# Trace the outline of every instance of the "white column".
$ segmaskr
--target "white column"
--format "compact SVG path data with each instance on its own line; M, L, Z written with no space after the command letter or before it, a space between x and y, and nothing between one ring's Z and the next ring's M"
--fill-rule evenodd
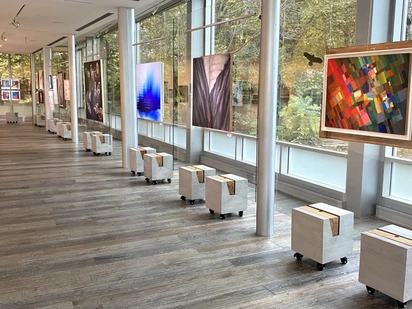
M136 79L135 72L136 62L135 49L133 45L135 42L135 10L131 8L118 8L119 51L120 73L121 112L122 142L122 165L125 169L130 167L129 158L129 149L138 146L136 99Z
M258 147L257 174L257 203L256 226L257 235L262 236L273 236L274 226L275 179L276 135L276 114L277 108L278 74L280 19L280 0L262 0L261 13L261 38L259 80Z
M383 180L383 165L385 146L374 145L354 142L349 142L348 147L348 155L346 185L346 208L354 213L357 218L369 217L375 214L376 206L378 200L382 194L381 184ZM402 33L403 0L358 0L355 31L355 45L369 44L400 41Z
M31 63L31 82L32 102L32 121L34 124L34 117L36 116L37 112L37 106L36 87L36 72L35 55L33 54L30 55Z
M48 118L52 118L52 110L50 106L50 102L48 94L48 90L50 89L48 76L51 75L51 64L52 52L51 47L44 47L43 50L43 65L44 79L43 77L44 83L44 106L46 121Z
M7 53L8 59L8 69L9 79L13 78L12 74L11 61L11 57L10 52L8 55ZM11 100L11 95L10 97L10 101L9 99L10 107L10 112L13 113L14 111L13 100Z
M186 124L187 128L186 135L186 162L190 164L199 163L203 150L204 131L202 127L192 126L192 111L193 107L192 100L192 92L190 88L192 78L191 74L192 73L192 59L198 57L204 56L206 47L205 30L199 30L197 31L189 32L187 35L187 63L186 67L189 74L187 74L187 84L190 90L189 106L187 110L188 117L186 119ZM188 29L194 28L205 25L205 14L206 16L205 7L205 0L193 0L188 2L187 3L187 25Z
M72 142L78 144L78 118L77 111L78 107L77 100L77 85L76 62L75 38L75 37L72 33L68 37L68 47L69 65L70 87L70 96L71 118L71 132Z

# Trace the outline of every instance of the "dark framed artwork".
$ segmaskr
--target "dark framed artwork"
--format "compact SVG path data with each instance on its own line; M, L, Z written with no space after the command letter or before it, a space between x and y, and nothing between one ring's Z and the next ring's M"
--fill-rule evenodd
M193 59L193 125L203 127L212 128L225 131L232 131L232 54L218 54L216 55L202 57Z
M104 118L104 114L102 86L102 81L101 60L95 60L97 61L86 62L84 63L85 85L86 118L88 119L103 122Z
M57 79L57 85L58 103L59 107L64 108L66 108L66 102L64 98L64 73L62 72L58 72Z

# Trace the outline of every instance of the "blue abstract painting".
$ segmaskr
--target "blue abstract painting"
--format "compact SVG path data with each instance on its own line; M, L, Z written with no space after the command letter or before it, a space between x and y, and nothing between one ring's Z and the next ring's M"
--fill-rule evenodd
M137 116L140 118L156 121L162 121L163 115L163 87L164 83L163 70L163 63L159 62L153 62L155 63L138 64L136 67L136 90Z

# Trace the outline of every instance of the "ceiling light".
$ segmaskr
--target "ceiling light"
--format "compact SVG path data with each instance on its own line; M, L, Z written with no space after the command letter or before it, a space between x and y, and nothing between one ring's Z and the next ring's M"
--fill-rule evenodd
M1 40L6 42L7 40L7 36L6 38L5 33L4 31L0 37L0 41Z
M11 23L11 25L12 25L16 28L18 28L20 26L20 22L16 20L16 19L15 17Z

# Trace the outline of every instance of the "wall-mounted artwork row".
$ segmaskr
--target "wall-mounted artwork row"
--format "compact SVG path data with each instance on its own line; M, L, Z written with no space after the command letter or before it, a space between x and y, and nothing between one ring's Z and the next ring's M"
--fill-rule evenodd
M365 137L396 140L410 140L411 136L410 128L411 114L410 104L411 100L411 67L411 49L395 49L391 50L378 50L366 52L357 52L325 55L325 76L321 123L321 137L328 137L324 132L340 133L339 138L349 140L357 140L357 136L362 136L365 142Z
M232 127L232 54L219 54L217 55L208 56L193 59L193 125L227 131L231 131Z
M163 118L163 102L164 74L164 64L160 62L152 62L154 63L136 64L136 95L137 117L140 118L161 122Z
M102 81L101 60L95 60L97 61L86 62L84 63L85 85L85 93L86 111L86 115L87 119L103 122L104 118L103 117L104 113L103 104Z

